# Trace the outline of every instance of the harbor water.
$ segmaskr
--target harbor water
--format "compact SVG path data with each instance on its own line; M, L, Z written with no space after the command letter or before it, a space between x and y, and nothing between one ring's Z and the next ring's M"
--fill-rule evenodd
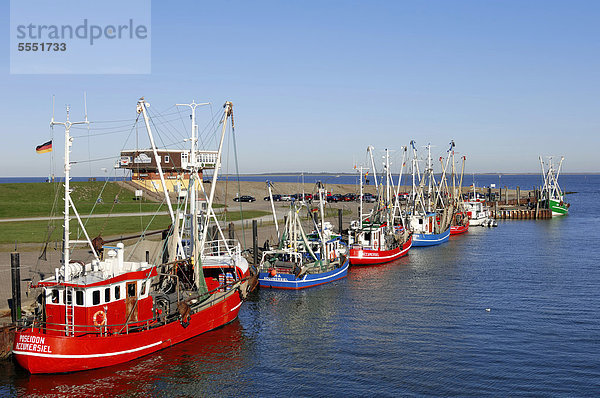
M122 396L128 397L277 396L597 396L600 389L600 175L565 175L559 180L564 190L577 192L565 197L571 204L570 215L549 220L500 220L497 228L472 227L466 235L452 237L448 243L436 247L412 248L408 256L390 264L350 269L347 279L303 291L259 290L243 306L238 319L227 326L146 357L114 367L65 375L31 376L10 361L0 366L0 396L51 396L55 397ZM526 189L542 184L540 176L509 176L516 180L507 184L505 175L499 184ZM489 181L477 181L477 186L498 183L498 176L489 176Z

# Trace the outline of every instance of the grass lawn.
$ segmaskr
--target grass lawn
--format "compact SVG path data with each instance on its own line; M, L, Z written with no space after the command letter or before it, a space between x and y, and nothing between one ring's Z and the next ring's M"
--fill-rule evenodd
M64 204L64 189L62 181L53 183L22 183L0 184L0 218L11 218L62 215ZM71 196L79 213L83 217L89 214L95 203L94 214L141 212L154 212L159 209L166 211L167 207L158 203L145 200L135 201L133 193L114 182L109 182L105 185L104 181L94 181L90 182L71 182L72 192ZM95 204L98 198L102 198L102 203ZM118 203L113 202L118 196ZM215 204L215 208L223 206ZM51 213L54 205L54 214Z
M104 237L134 234L143 231L147 228L148 231L166 228L171 224L169 216L137 216L135 217L122 217L92 218L87 221L86 228L91 239L100 234ZM62 241L62 221L57 219L52 221L32 221L4 223L0 224L0 243L37 243L46 241L49 225L54 228L49 241ZM259 217L270 213L263 211L243 211L243 219L249 219ZM71 230L71 239L78 239L80 229L77 220L71 220L70 226ZM228 214L227 221L240 220L240 212L232 212ZM85 236L81 234L79 239L84 240Z

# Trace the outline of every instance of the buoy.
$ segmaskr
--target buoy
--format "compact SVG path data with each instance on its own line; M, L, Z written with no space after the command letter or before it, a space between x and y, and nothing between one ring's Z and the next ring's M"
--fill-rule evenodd
M269 269L269 274L271 277L275 277L277 274L276 270L275 269L271 269L270 271Z
M106 325L106 321L107 321L106 317L106 313L104 311L100 310L101 311L97 311L93 316L93 322L95 326L102 326Z
M486 308L485 311L487 312L491 312L491 308Z

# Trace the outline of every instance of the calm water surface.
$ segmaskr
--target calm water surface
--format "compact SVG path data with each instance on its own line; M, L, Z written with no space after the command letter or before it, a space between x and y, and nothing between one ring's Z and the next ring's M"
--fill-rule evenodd
M223 328L130 363L101 370L54 376L32 376L6 361L0 371L0 396L89 396L94 395L135 397L160 396L442 396L598 396L600 385L600 176L565 176L560 180L566 190L579 192L568 196L572 213L567 217L536 221L523 220L503 221L494 230L474 226L466 236L452 237L450 242L439 247L411 249L409 256L388 265L351 269L347 280L299 292L261 290L243 306L238 320ZM523 175L522 186L540 184Z

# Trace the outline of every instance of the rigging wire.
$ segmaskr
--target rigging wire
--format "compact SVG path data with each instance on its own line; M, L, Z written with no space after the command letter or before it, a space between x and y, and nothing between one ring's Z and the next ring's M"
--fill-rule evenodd
M238 192L238 196L241 190L238 161L237 152L237 148L235 136L235 129L232 122L231 128L234 153L235 165L237 178ZM244 222L242 208L242 203L240 199L240 217L242 229L243 244L245 248L246 246L245 234L244 227Z

